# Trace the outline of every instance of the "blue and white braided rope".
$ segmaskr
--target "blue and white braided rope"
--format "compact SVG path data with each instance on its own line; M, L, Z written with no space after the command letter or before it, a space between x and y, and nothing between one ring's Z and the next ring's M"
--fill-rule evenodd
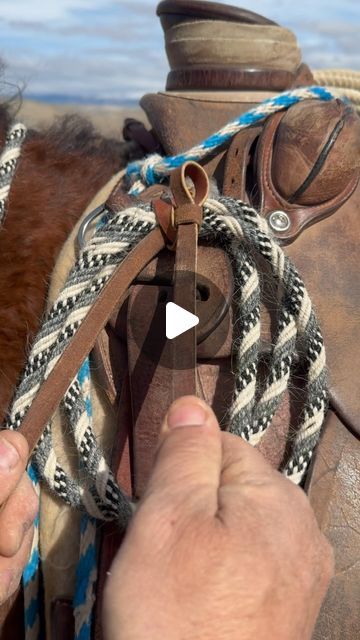
M73 601L75 625L75 640L91 640L92 617L93 607L95 600L95 587L97 576L96 534L97 530L96 519L85 513L82 517L80 527L80 555L76 573L76 584L75 593ZM89 357L84 362L78 374L77 379L79 383L82 394L85 399L86 412L90 421L92 417L92 409L90 387L90 368Z
M176 168L180 166L185 162L190 160L199 162L231 140L241 130L263 121L271 115L279 111L305 100L312 99L326 101L333 100L336 96L326 88L318 86L311 86L284 92L264 101L258 106L244 113L201 142L185 152L174 156L163 157L157 154L153 154L142 160L130 163L127 168L127 175L132 184L129 194L137 195L148 186L161 182L165 178Z
M39 588L39 574L40 568L39 545L39 513L34 522L34 533L31 551L29 560L23 572L24 603L25 640L39 640L40 634L40 611ZM40 487L38 474L31 463L28 468L28 473L35 491L40 498Z

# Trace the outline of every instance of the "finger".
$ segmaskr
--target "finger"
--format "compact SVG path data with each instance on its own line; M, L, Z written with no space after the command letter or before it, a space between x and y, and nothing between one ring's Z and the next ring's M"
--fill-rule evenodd
M32 542L34 533L34 529L32 526L24 538L23 542L20 549L14 557L10 558L0 556L0 605L13 595L18 587L25 567L30 557Z
M221 441L221 434L217 420L213 412L205 402L193 396L187 396L176 400L170 408L162 426L160 444L146 494L152 494L158 496L163 500L170 499L173 505L188 505L192 509L196 506L215 512L217 508L217 492L220 478L222 450Z
M24 538L31 527L38 512L38 498L30 480L26 473L25 473L5 504L0 514L0 555L8 557L12 557L16 555L23 543Z
M0 506L6 501L10 494L15 488L24 472L28 461L28 446L24 437L19 433L8 430L4 430L0 432Z

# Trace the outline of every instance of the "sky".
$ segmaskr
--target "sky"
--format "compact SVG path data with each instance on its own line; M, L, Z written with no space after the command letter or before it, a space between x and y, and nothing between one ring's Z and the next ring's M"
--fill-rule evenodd
M168 69L160 24L155 12L157 3L151 0L0 0L0 57L6 65L4 75L10 95L19 85L26 97L57 102L83 102L124 104L137 101L144 93L163 89ZM231 4L244 7L265 15L294 31L302 48L304 60L314 68L329 67L360 69L360 0L232 0Z

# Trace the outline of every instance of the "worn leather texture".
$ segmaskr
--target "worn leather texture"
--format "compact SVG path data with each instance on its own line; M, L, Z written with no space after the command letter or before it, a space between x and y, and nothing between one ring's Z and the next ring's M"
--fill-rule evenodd
M289 243L307 227L337 211L351 196L359 183L360 143L360 119L352 109L350 117L346 116L348 108L336 101L320 105L310 102L301 105L301 118L297 107L294 115L291 108L286 114L280 113L274 115L265 125L256 150L257 187L259 191L258 203L263 215L275 210L287 211L291 224L290 228L283 232L274 232L281 241ZM321 126L317 122L317 137L311 128L312 116L316 105L317 116L321 116L323 139L319 141ZM309 131L307 136L299 132L297 138L294 131L304 131L306 118L309 118ZM283 196L275 186L274 177L279 181L283 192L291 194L287 197ZM327 121L332 115L338 129L337 135L333 136L334 126L332 122L329 126ZM291 141L283 145L284 128ZM287 124L282 123L287 116ZM288 158L292 152L292 161ZM300 136L303 141L300 145Z
M329 411L325 424L321 440L313 466L307 490L321 529L333 546L335 557L335 573L321 610L312 640L355 640L360 637L360 618L359 614L360 588L360 440L347 429L333 411Z
M209 66L216 66L220 64L226 67L248 67L270 69L278 69L295 72L301 63L301 53L297 45L296 38L292 32L279 26L247 25L225 21L201 20L177 24L166 31L165 38L166 51L171 69L182 68L195 65L203 69Z

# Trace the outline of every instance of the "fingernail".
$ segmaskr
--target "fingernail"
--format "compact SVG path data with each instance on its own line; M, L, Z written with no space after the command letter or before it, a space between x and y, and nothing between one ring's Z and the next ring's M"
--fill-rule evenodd
M4 438L0 438L0 470L8 471L12 469L16 466L19 461L19 454L16 448Z
M189 404L182 403L171 408L167 416L167 425L169 429L188 426L202 426L206 422L207 416L206 410L199 404L193 403L194 404L188 403Z

